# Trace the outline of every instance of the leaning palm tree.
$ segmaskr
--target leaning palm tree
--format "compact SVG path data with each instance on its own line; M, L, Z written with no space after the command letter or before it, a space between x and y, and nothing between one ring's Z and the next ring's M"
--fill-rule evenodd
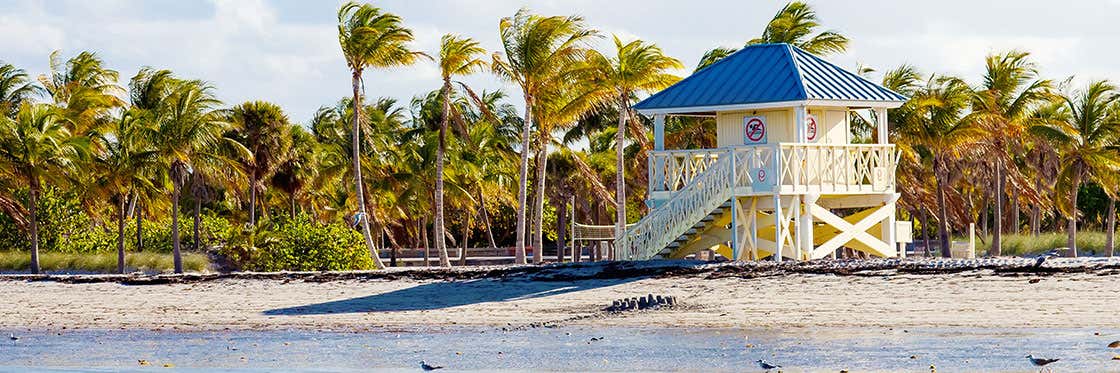
M847 37L835 31L829 30L817 32L821 25L815 11L807 4L799 1L795 1L786 4L767 24L761 36L747 42L748 45L771 43L785 43L794 45L811 53L819 55L827 55L844 52L849 42ZM728 48L717 48L707 52L697 67L697 71L736 51L737 50Z
M469 38L448 34L442 37L438 57L438 61L442 82L441 94L442 108L442 114L439 129L439 140L436 161L436 179L434 196L435 202L435 215L434 220L436 235L436 246L439 253L441 266L449 267L450 263L444 238L445 233L444 214L444 165L447 148L446 141L446 131L452 116L451 92L453 88L452 83L454 77L468 75L485 70L487 63L481 58L486 51L477 42Z
M529 149L531 129L534 123L533 108L539 95L543 94L542 89L553 82L557 75L584 57L585 43L596 34L595 30L587 28L583 18L578 16L543 16L531 14L527 8L522 8L514 16L502 18L499 24L499 32L505 55L496 53L493 57L493 72L503 80L514 82L521 88L525 103L525 113L521 136L518 202L517 217L515 263L525 265L526 213L527 209Z
M229 121L232 127L232 135L249 150L251 157L243 160L243 167L249 177L249 224L255 227L257 219L258 196L265 191L265 181L269 180L290 154L291 141L288 118L278 105L263 101L249 101L235 107L230 111Z
M72 135L67 125L51 105L23 103L18 110L15 119L0 116L0 172L7 178L21 181L28 190L26 209L29 215L31 244L31 272L37 274L40 270L38 254L39 244L37 210L38 197L45 186L62 182L73 176L78 164L88 156L90 145L87 137Z
M607 57L597 52L589 53L588 61L593 71L594 80L611 91L609 95L617 106L618 114L618 123L615 142L616 158L616 200L617 205L616 238L621 239L625 233L626 220L625 173L624 150L628 119L632 117L630 106L631 97L636 94L654 92L665 88L679 81L680 77L674 75L669 71L683 68L681 62L664 54L658 46L637 40L625 44L615 35L614 40L616 56ZM632 133L635 138L645 139L645 133ZM634 127L638 127L638 123L634 122Z
M1050 98L1051 81L1039 78L1036 66L1029 58L1029 53L1020 51L1011 51L1001 54L989 55L986 59L986 71L982 85L975 92L972 109L977 120L985 126L990 134L987 144L985 158L993 161L995 214L992 244L989 254L993 256L1001 256L1002 240L1002 210L1008 173L1012 173L1017 179L1022 179L1021 174L1012 166L1014 158L1022 151L1021 143L1017 140L1032 123L1031 110L1038 104Z
M413 40L412 32L403 26L400 17L382 10L369 4L360 4L352 1L344 4L338 11L338 37L341 48L352 78L353 131L351 135L355 186L355 194L358 210L355 219L361 222L363 236L376 267L383 268L383 264L376 249L370 232L361 174L360 147L360 125L362 96L359 89L362 83L362 74L366 68L387 68L408 65L424 54L410 50L407 44Z
M1077 226L1077 205L1080 186L1087 179L1101 186L1110 199L1115 199L1120 182L1120 152L1117 148L1120 143L1120 90L1109 81L1092 81L1086 89L1061 98L1063 107L1053 119L1030 127L1029 132L1049 140L1060 152L1061 166L1055 189L1056 194L1066 198L1059 198L1058 207L1067 217L1067 245L1072 255L1077 256L1076 236Z
M962 154L985 135L984 131L972 121L966 119L965 115L972 92L969 86L959 78L931 76L924 87L917 88L912 93L911 99L899 110L905 113L894 125L899 145L903 152L916 152L932 159L938 209L939 238L942 256L950 257L947 197L950 179L950 165L959 159ZM915 76L913 72L901 71L896 73L888 73L888 76Z

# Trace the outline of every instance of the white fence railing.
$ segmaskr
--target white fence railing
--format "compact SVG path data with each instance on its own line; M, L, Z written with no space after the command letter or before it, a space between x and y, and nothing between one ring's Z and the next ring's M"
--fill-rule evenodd
M716 157L714 162L706 164L705 172L698 173L677 190L667 202L653 209L635 225L627 230L626 234L620 242L616 242L616 252L614 257L618 260L643 260L651 258L732 196L732 182L736 179L735 170L731 161L732 157Z
M748 187L753 192L771 192L777 187L783 193L818 192L852 193L893 191L898 154L894 145L852 144L833 145L829 144L812 144L783 143L753 146L744 146L714 149L656 151L649 153L649 190L652 196L662 192L677 192L713 165L719 158L734 155L736 172L735 187Z

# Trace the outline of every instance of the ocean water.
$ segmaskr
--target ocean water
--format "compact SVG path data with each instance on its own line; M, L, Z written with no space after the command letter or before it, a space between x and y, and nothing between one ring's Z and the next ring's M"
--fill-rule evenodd
M608 328L568 326L507 331L499 328L467 327L346 332L293 330L188 332L133 330L59 330L49 331L0 330L0 371L200 371L259 372L286 371L327 372L371 371L418 372L420 360L445 367L444 371L704 371L761 371L754 362L760 358L783 366L782 372L894 371L929 372L932 364L940 372L972 372L977 371L1038 372L1024 357L1028 354L1062 360L1052 365L1056 372L1120 372L1120 361L1110 359L1120 351L1107 348L1107 344L1120 338L1120 330L1070 329L810 329L785 330ZM20 338L16 342L7 338L9 332Z

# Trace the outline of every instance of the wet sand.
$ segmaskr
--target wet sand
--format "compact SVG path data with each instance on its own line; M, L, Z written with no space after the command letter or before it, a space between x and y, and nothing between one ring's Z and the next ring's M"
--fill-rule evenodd
M513 329L554 325L628 327L777 328L879 328L890 329L960 327L971 328L1120 328L1116 308L1120 301L1120 278L1115 260L1088 270L1036 272L977 268L939 271L867 269L863 270L793 271L762 267L685 265L657 267L655 272L639 266L640 271L628 274L604 266L552 267L551 274L533 268L527 273L481 271L418 275L414 272L390 271L372 275L298 275L222 276L190 281L103 281L76 284L74 278L29 279L9 276L0 279L0 329L48 329L257 330L296 329L354 331L382 328L481 326ZM671 308L615 313L602 311L615 299L648 295L675 295L679 304Z

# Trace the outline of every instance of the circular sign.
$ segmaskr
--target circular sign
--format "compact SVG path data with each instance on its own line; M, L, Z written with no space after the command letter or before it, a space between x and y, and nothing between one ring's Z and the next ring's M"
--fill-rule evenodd
M753 117L749 118L745 124L745 131L747 139L753 142L758 142L762 140L765 136L766 129L765 124L759 117Z
M766 177L766 174L764 169L759 169L757 173L759 182L764 182Z
M811 115L806 115L806 137L808 141L812 141L816 139L818 132L818 126L815 117Z

